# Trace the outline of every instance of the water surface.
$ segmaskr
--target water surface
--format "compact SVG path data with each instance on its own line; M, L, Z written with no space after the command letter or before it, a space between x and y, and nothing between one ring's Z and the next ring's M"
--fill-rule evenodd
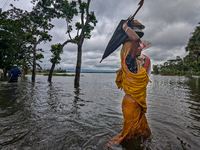
M121 104L124 92L116 88L115 81L115 73L83 73L81 77L80 88L73 88L74 77L58 77L54 76L52 84L47 82L47 76L37 75L35 84L31 82L31 76L26 76L26 78L20 79L18 84L14 83L8 83L5 81L0 81L0 149L26 149L24 150L35 149L39 150L47 149L51 150L58 149L81 150L103 150L107 142L114 136L120 133L122 129L123 117L121 108ZM164 150L175 150L184 149L198 150L200 146L200 78L198 77L169 76L151 75L151 83L148 84L147 91L147 105L148 107L146 115L152 134L150 139L141 143L137 149ZM135 143L133 142L124 149L133 149ZM123 149L119 145L118 149Z

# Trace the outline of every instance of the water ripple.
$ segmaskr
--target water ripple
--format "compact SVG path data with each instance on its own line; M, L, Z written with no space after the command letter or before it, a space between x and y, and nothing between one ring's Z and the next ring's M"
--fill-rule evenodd
M53 77L53 82L48 84L46 76L36 76L36 83L31 83L31 75L26 78L20 79L18 84L9 84L6 82L0 82L0 149L14 149L18 150L25 149L47 149L52 150L56 149L87 150L100 150L104 149L107 142L114 136L120 133L122 129L123 119L121 104L124 95L123 91L117 89L115 82L115 74L109 74L101 73L97 74L91 73L85 73L81 78L80 88L73 88L73 77ZM195 77L189 78L190 77L167 76L151 75L152 83L149 83L147 89L147 103L148 107L146 115L152 134L150 139L138 144L136 149L162 150L166 149L190 149L195 150L199 148L200 134L200 86L196 83L200 83L200 78ZM128 149L137 143L135 140L125 147ZM112 149L124 149L119 144Z

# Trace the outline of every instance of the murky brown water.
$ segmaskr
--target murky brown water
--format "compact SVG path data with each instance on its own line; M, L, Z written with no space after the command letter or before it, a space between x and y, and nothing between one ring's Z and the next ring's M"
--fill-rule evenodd
M31 75L19 80L18 84L0 81L0 149L12 149L21 150L38 149L59 150L63 149L76 150L103 150L107 142L114 136L120 133L122 128L123 118L121 108L121 102L124 95L123 91L118 90L115 84L115 74L98 73L85 73L81 78L80 89L73 89L74 77L53 77L53 83L47 83L47 76L37 76L35 84L31 83ZM152 83L148 83L147 98L148 107L146 116L152 131L151 140L146 141L140 145L137 149L164 150L174 150L185 149L198 150L200 146L200 78L196 77L188 78L190 77L167 76L151 75ZM126 149L133 149L134 142L127 145Z

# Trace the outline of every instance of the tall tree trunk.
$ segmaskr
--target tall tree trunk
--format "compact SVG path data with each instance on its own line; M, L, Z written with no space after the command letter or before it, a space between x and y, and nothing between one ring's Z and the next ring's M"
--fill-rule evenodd
M55 67L55 63L53 63L50 70L48 78L48 80L50 83L52 79L52 75Z
M79 87L80 75L81 70L81 66L82 52L82 44L79 44L78 47L77 59L76 70L75 79L74 83L74 87L77 88Z
M92 0L87 0L87 3L88 7L86 7L86 12L82 11L81 12L81 23L82 27L80 36L78 38L78 50L77 57L76 72L74 84L74 87L77 88L79 87L80 77L81 67L82 51L82 45L84 41L85 35L85 33L84 33L86 29L85 26L86 25L90 22L89 6L91 1ZM81 6L83 3L83 1L82 0L78 0L79 5ZM84 16L84 13L86 13L86 16ZM84 24L84 19L86 19L86 20Z
M34 47L33 50L33 63L32 76L32 82L35 82L36 70L36 47Z

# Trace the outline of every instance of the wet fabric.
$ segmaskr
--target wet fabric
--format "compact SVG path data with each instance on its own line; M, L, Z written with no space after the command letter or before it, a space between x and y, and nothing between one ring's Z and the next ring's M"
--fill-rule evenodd
M21 74L21 73L20 69L14 68L16 69L12 69L9 74L9 78L12 74L12 77L19 77L18 73L19 74Z
M20 75L21 73L20 69L15 68L11 70L9 74L10 79L9 82L18 82L19 73Z
M129 70L133 73L137 73L137 65L136 58L132 58L129 52L126 58L126 64Z
M8 80L9 83L14 82L18 82L18 77L11 77L9 81Z
M138 57L139 63L140 61L141 66L145 68L148 73L150 62L150 60L146 55L142 54Z
M145 68L148 75L150 78L151 72L151 62L149 58L150 57L145 56L147 55L141 54L138 58L139 64L140 62L141 66Z
M138 71L137 69L137 74L130 72L125 62L126 56L127 56L130 49L131 44L130 42L126 42L123 47L121 51L121 68L116 72L117 74L116 83L118 87L119 88L123 88L125 95L122 102L122 109L124 121L123 124L123 129L120 135L117 136L112 139L107 145L107 146L123 142L124 141L129 139L142 137L143 138L147 138L150 136L151 132L147 122L145 114L147 109L146 100L146 87L149 81L149 79L145 68L142 68L140 64L136 58L137 65Z
M141 106L145 113L147 108L146 101L146 87L149 81L149 79L146 72L146 69L141 67L141 66L137 59L136 60L138 67L137 74L130 72L125 62L125 59L130 49L131 44L130 42L126 42L123 47L121 51L121 68L116 72L117 74L116 83L118 87L118 88L122 87L125 93L131 95L137 103Z

